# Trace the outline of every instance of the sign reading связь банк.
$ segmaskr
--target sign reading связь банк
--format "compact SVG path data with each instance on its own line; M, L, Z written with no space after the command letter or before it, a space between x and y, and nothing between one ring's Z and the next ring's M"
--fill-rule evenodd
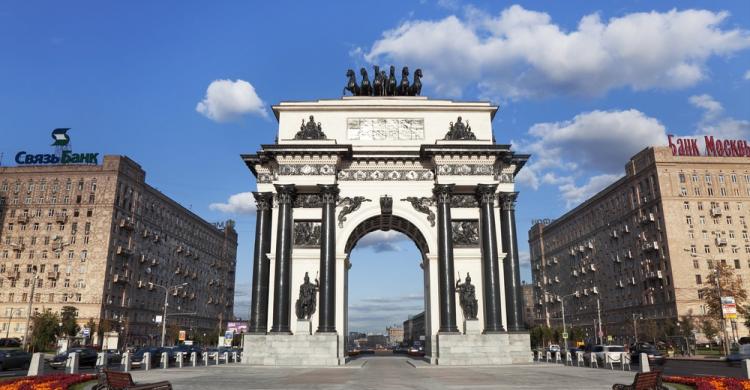
M699 156L722 157L750 157L750 146L746 140L726 140L716 139L712 136L704 136L705 153L701 155L698 145L698 139L692 138L677 138L673 135L668 135L668 144L673 156Z
M20 165L51 164L98 164L98 153L75 153L70 150L62 150L57 154L50 153L38 154L32 154L22 150L15 155L15 162ZM52 131L52 137L55 142L51 145L63 148L69 145L70 138L67 134L68 128L59 128Z

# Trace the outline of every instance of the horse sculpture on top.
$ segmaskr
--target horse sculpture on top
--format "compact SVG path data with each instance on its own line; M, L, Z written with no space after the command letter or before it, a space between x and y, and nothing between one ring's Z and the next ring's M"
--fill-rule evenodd
M409 80L409 71L408 67L403 67L402 72L402 77L400 83L397 80L394 66L390 66L388 75L376 65L373 65L374 73L372 84L365 68L360 68L361 82L358 84L355 71L351 69L347 71L346 75L348 79L347 83L343 90L342 94L346 94L346 90L350 92L352 96L420 96L422 87L421 79L423 76L421 69L417 69L414 73L412 84Z

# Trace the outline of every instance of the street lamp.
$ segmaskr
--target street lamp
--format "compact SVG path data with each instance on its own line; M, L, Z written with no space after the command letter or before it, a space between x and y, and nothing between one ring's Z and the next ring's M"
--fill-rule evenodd
M562 296L560 300L561 304L562 316L563 328L564 350L565 351L569 350L568 349L567 344L568 337L566 330L565 314L564 303L564 299L571 296L579 296L579 293L575 293L569 294Z
M28 302L26 324L25 331L22 346L22 350L26 350L28 344L29 328L31 317L31 313L35 287L37 283L38 275L38 271L37 266L32 266L33 274L30 296L28 298Z
M636 345L638 342L637 323L638 318L639 319L643 319L643 315L641 314L632 313L633 322L634 334L634 338Z
M719 263L713 258L709 258L702 256L696 254L687 249L682 249L686 252L691 253L691 256L694 257L701 258L705 260L710 260L714 266L712 271L716 273L716 278L717 290L719 302L719 308L721 316L721 325L723 337L723 348L726 357L729 353L728 336L726 328L726 321L723 310L723 306L721 301L722 293L721 283L720 281L721 275L721 271L719 267L718 268Z
M168 287L163 286L156 284L151 284L161 288L165 290L165 297L163 313L162 322L161 347L165 346L166 327L167 313L168 301L169 291L173 289L178 290L190 284L186 282L181 284Z

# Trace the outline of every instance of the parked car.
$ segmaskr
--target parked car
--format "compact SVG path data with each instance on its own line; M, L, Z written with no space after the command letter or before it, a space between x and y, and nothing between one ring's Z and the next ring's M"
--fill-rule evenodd
M547 350L552 353L559 352L562 350L558 344L550 344Z
M652 344L646 343L639 343L634 345L630 348L631 358L631 364L640 364L640 353L646 353L649 361L649 365L664 365L666 361L666 357Z
M11 348L15 349L21 347L21 341L17 338L0 338L0 349Z
M20 350L8 350L0 352L0 370L4 370L17 368L28 369L31 359L31 354L27 352Z
M156 367L160 364L162 348L158 347L143 347L145 348L140 348L133 353L131 360L131 366L134 368L140 368L143 364L144 355L146 352L150 353L150 367Z
M732 351L726 358L725 362L731 366L740 366L743 360L750 359L750 344L740 344L737 350Z
M621 345L595 345L591 347L590 352L583 358L589 362L592 360L590 359L596 358L599 365L603 365L605 362L605 354L610 353L620 353L625 352L625 347Z
M121 354L118 350L114 349L106 349L101 351L102 352L107 354L108 363L109 365L118 364L121 362L122 355Z
M95 367L97 362L97 351L91 348L77 347L70 349L67 351L54 356L49 362L49 364L53 369L64 368L70 352L77 352L79 357L79 367Z

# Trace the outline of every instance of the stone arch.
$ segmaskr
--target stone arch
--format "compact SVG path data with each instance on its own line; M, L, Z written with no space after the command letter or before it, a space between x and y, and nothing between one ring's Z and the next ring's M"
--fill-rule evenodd
M427 240L418 228L408 220L402 217L393 215L379 215L368 218L357 225L348 237L344 250L346 253L350 253L362 237L374 231L381 230L385 231L394 230L404 234L414 242L423 256L429 252L429 246Z

